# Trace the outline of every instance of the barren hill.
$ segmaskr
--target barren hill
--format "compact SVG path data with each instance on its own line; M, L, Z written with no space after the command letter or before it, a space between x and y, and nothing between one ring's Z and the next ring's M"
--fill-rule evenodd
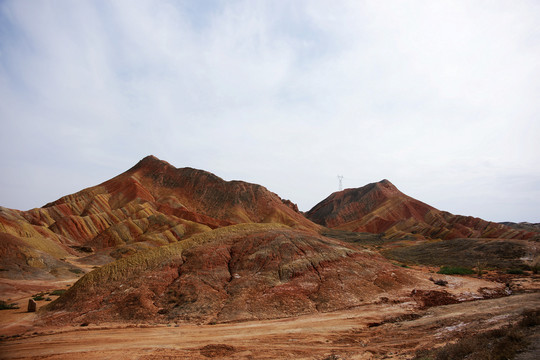
M533 237L534 233L469 216L454 215L437 209L402 193L387 179L358 188L348 189L332 194L307 212L306 216L314 222L330 228L359 232L383 233L387 236L396 238L408 235L445 239L464 238L496 238L527 239Z
M67 206L78 215L86 216L96 213L124 208L134 201L140 203L147 202L155 204L160 212L207 225L213 228L237 223L256 222L281 222L289 225L315 229L317 227L302 216L293 204L282 199L262 186L241 181L226 181L211 173L191 168L177 168L153 156L147 156L128 171L100 185L60 199L44 207L46 208Z
M308 232L276 224L242 224L222 228L195 235L185 240L128 257L102 267L86 275L62 296L47 307L45 317L48 322L89 322L133 320L150 320L154 322L188 321L208 323L275 318L338 310L373 302L382 295L394 297L406 286L434 286L428 279L418 277L388 262L378 254Z
M150 155L127 171L101 184L61 198L40 208L24 211L0 208L0 232L10 236L9 244L0 248L3 257L8 256L13 266L4 268L0 276L16 278L26 278L35 276L35 270L41 271L41 276L54 276L48 265L55 259L61 262L71 256L79 257L96 251L94 261L99 256L104 263L141 250L172 243L191 235L224 226L241 223L281 223L295 228L316 231L319 226L306 219L290 201L282 199L262 186L240 181L226 181L211 173L190 168L177 168ZM70 264L64 263L66 269L72 268Z

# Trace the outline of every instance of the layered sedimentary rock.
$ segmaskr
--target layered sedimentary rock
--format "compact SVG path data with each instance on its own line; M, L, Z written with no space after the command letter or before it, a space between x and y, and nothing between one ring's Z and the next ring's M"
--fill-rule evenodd
M312 221L330 228L359 232L383 233L387 236L395 238L410 235L420 236L430 238L450 239L457 238L506 238L527 239L533 237L534 233L518 229L511 228L502 224L485 221L475 217L455 215L438 210L433 207L404 194L400 191L388 180L383 180L377 183L372 183L360 188L348 189L334 193L311 209L306 215Z
M40 251L37 261L19 258L26 265L18 268L8 267L0 276L17 277L32 277L33 272L25 271L39 263L51 263L51 258L62 261L65 257L87 255L80 250L97 251L111 249L109 254L116 258L131 254L139 250L172 243L198 233L233 224L255 222L280 223L297 228L317 231L318 226L305 218L290 201L282 199L262 186L239 181L226 181L210 173L190 168L178 168L149 155L132 168L116 177L101 184L61 198L40 208L24 211L0 208L0 233L8 234L19 241L10 240L9 248L31 249ZM42 271L48 271L48 266L41 266ZM25 256L33 259L37 256Z
M148 320L161 322L184 321L211 323L284 317L316 312L324 312L356 306L371 301L386 293L396 294L399 289L411 284L420 285L428 280L418 279L403 269L390 264L377 254L302 230L296 230L278 224L242 224L222 228L195 235L185 240L119 260L87 274L62 296L48 307L45 319L50 322L99 322L105 320Z

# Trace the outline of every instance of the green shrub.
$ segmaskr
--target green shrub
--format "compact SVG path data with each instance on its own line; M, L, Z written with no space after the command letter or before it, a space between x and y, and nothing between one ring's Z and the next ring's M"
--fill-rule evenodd
M0 300L0 310L13 309L19 309L19 308L18 304L14 303L7 303L6 301Z
M523 275L524 273L525 272L521 269L509 269L505 272L508 274Z
M38 301L46 299L43 297L45 296L39 295L37 295L33 297L33 300Z
M456 266L442 266L438 272L439 274L452 275L466 275L473 274L476 272L473 270L468 268Z
M50 291L50 295L57 296L59 296L63 294L68 290L65 289L59 289L55 290L54 289L51 293Z

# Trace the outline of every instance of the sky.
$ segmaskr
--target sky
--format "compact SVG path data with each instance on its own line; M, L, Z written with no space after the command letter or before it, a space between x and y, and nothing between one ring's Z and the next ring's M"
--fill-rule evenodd
M306 211L338 189L338 174L343 176L343 188L356 188L386 178L406 194L442 210L493 221L540 222L540 0L365 1L313 0L279 1L158 0L48 1L2 0L0 10L0 206L26 211L117 176L151 153L177 167L192 167L212 172L226 180L242 180L262 185Z

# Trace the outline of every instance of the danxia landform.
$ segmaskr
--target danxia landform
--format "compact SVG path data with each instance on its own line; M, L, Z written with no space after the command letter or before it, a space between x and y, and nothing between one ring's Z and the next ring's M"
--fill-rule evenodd
M408 236L436 239L481 238L528 239L538 234L528 228L510 227L506 225L487 221L475 217L455 215L442 211L404 194L387 179L358 188L347 189L334 193L319 203L306 213L307 218L318 224L334 229L358 232L381 233L390 238L397 238Z
M440 211L401 192L388 180L334 193L303 215L291 200L286 200L262 186L241 181L226 181L211 173L191 168L179 168L149 155L127 171L101 184L61 198L42 207L26 211L0 208L0 278L12 281L56 280L80 277L65 293L40 311L40 319L47 324L93 323L142 321L158 323L187 322L206 324L272 319L337 311L377 303L416 303L422 307L453 303L502 293L504 285L475 280L474 286L463 280L441 279L438 285L429 273L406 268L407 259L414 258L432 265L445 264L441 246L463 238L474 243L458 241L457 254L464 254L462 247L471 245L477 257L488 247L497 262L500 251L512 246L511 259L505 259L505 264L521 264L527 259L536 260L537 254L529 254L530 240L539 236L532 226L509 226ZM393 248L407 250L393 254L402 264L387 259L383 248L368 244L387 244ZM423 248L422 257L413 245L417 239ZM442 290L439 284L451 281L452 286Z

